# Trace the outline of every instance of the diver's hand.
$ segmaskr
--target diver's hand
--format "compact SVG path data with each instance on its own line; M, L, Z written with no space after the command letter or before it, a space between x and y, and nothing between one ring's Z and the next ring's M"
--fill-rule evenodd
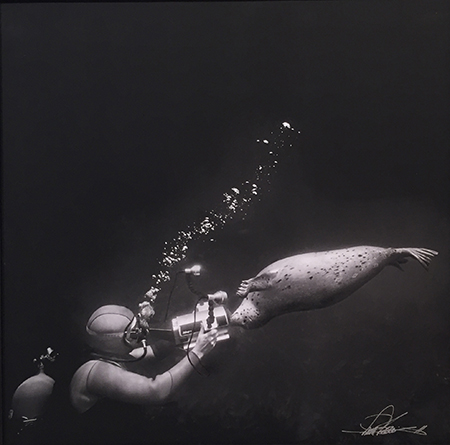
M213 329L205 333L203 325L198 336L196 344L192 351L196 354L199 359L203 359L201 358L208 353L213 349L217 342L218 333L216 329Z

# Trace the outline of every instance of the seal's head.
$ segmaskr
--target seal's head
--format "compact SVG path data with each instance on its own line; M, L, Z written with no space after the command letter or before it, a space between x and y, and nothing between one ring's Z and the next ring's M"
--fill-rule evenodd
M131 345L126 343L124 339L125 331L130 324L134 319L134 315L132 311L124 306L114 305L107 305L99 308L91 315L86 325L87 339L87 343L93 348L96 353L115 356L123 356L129 353L133 348Z

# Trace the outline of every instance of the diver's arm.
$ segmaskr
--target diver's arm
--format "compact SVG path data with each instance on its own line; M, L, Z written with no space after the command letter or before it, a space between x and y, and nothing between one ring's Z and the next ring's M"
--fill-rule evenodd
M99 361L92 369L88 378L87 385L88 391L98 396L130 403L140 404L163 403L167 401L175 390L179 387L194 370L193 365L199 367L199 360L213 348L217 340L217 331L213 330L205 334L202 331L193 350L189 352L189 358L185 357L167 372L157 376L153 379L134 373L125 370L109 363Z
M174 343L166 340L157 340L150 345L146 346L147 352L144 359L153 359L160 360L166 357L174 352L177 348ZM135 358L141 358L144 352L144 348L140 347L131 351L129 354L130 355Z
M142 356L144 352L144 348L140 347L132 350L129 354L130 355L134 358L137 358L135 359L142 357ZM147 351L145 357L143 358L148 359L153 359L155 358L155 354L151 346L146 346Z

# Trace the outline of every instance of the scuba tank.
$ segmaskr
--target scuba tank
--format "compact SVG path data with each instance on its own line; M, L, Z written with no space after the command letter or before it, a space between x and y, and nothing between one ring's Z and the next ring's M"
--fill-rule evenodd
M13 395L11 408L8 417L16 426L17 434L20 434L25 428L35 425L44 414L47 403L53 391L55 380L46 374L44 370L44 360L54 362L58 354L53 349L49 347L46 355L42 355L37 359L32 360L37 364L38 370L37 374L27 379L19 385Z

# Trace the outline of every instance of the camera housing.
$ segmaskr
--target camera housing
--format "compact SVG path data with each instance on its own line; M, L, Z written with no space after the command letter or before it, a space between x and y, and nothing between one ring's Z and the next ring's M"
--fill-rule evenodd
M229 316L225 307L214 302L224 300L218 297L217 294L208 295L208 301L203 302L198 304L194 312L172 318L172 328L176 344L181 345L185 350L192 349L195 345L202 325L205 331L216 329L218 332L217 342L222 341L230 338L228 331L229 320Z

